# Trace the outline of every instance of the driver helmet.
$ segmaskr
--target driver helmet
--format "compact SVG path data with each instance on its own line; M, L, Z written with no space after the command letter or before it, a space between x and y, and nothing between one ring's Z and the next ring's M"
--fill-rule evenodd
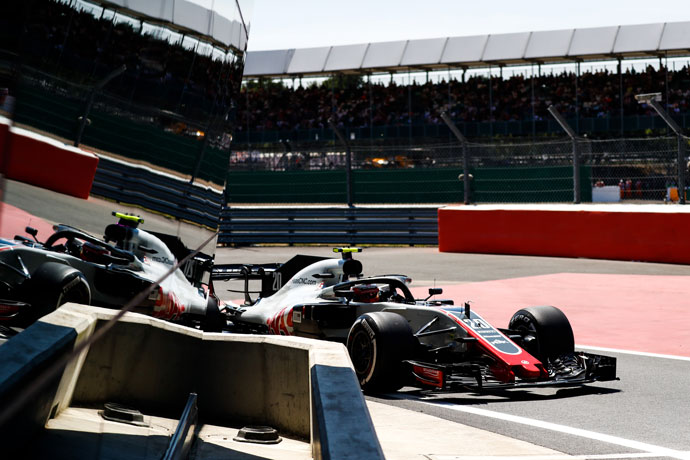
M379 300L379 289L377 285L371 284L364 284L353 287L354 296L353 300L357 302L370 303L375 302Z

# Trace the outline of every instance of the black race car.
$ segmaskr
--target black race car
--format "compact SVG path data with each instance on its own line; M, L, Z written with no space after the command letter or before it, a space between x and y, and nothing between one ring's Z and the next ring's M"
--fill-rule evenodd
M531 307L518 310L510 320L507 328L495 328L466 303L458 306L451 300L432 300L433 296L443 293L440 289L430 289L427 299L415 299L408 287L410 279L403 275L363 276L361 263L351 256L360 249L339 247L342 258L298 256L283 264L243 265L218 265L213 268L212 279L218 292L218 282L233 281L242 283L243 303L221 302L221 309L228 317L228 329L237 332L281 334L337 341L345 343L363 390L372 392L393 391L407 385L438 391L450 391L470 387L477 389L556 385L570 386L616 379L616 358L576 351L571 325L562 311L552 306ZM250 286L257 283L261 286L251 292Z

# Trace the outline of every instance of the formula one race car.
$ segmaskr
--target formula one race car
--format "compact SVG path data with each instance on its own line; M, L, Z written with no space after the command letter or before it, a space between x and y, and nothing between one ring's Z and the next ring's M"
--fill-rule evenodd
M42 243L37 240L37 232L28 226L26 230L34 239L16 235L13 240L0 239L0 326L25 327L67 301L119 309L139 293L150 286L190 252L176 236L145 231L138 228L143 219L128 214L113 213L120 221L106 227L104 241L75 228L63 224L54 226L55 232ZM212 257L200 253L191 259L182 267L184 272L178 268L169 276L142 302L133 310L160 318L198 326L206 330L218 331L226 324L214 296L210 295L208 285L212 263Z
M554 385L570 386L616 379L616 358L575 351L573 333L568 320L561 310L551 306L523 308L515 313L506 329L494 328L467 304L456 306L452 300L429 300L443 291L431 288L427 299L415 299L408 288L409 278L402 275L362 277L362 264L351 256L357 248L337 248L343 258L325 258L310 256L296 256L285 264L241 265L216 265L211 273L217 292L221 281L243 282L244 304L226 302L220 304L228 319L229 330L238 332L292 335L338 341L346 344L357 376L363 389L369 392L395 391L406 385L437 391L451 391L462 388L501 388ZM250 283L261 285L258 291L250 291ZM254 292L260 294L256 300L251 299Z

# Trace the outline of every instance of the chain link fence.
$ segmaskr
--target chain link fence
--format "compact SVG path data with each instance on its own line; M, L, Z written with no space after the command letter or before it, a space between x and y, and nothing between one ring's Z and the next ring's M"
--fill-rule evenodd
M469 203L508 203L573 202L577 196L574 179L574 147L578 152L579 197L581 202L641 202L658 203L678 200L679 194L677 187L680 173L687 174L687 159L684 154L682 163L678 151L681 146L677 137L598 140L578 139L576 143L568 138L534 142L471 143L382 146L362 144L343 145L293 144L287 142L250 150L235 150L231 154L227 185L228 200L232 203L301 202L347 202L346 189L347 180L346 157L349 149L351 156L352 203L455 203L464 201L464 180L463 155L467 155L470 185ZM328 181L320 181L321 175L328 175Z

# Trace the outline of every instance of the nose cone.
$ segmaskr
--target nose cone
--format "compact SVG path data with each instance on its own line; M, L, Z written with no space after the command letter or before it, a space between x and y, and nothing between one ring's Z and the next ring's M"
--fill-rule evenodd
M525 379L537 379L541 377L545 376L546 373L543 369L543 367L539 361L533 362L530 360L522 360L520 365L514 367L513 370L520 378Z

